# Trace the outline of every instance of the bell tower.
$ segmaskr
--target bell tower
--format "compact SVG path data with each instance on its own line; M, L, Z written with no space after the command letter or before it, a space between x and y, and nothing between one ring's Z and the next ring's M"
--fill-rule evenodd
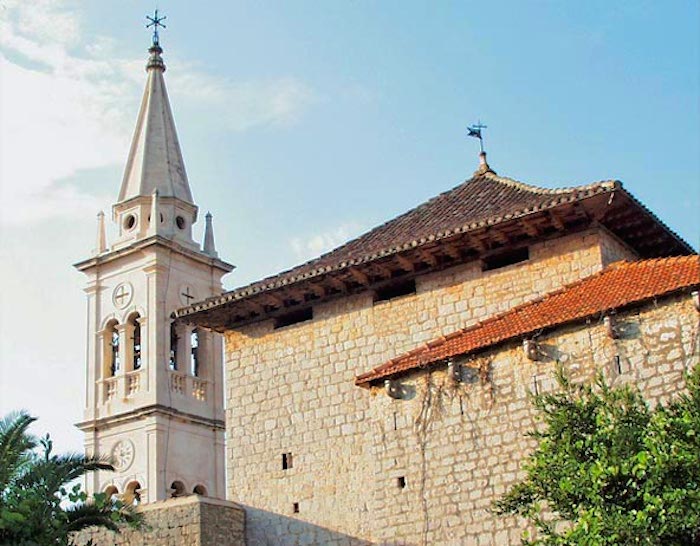
M223 499L225 495L222 339L215 333L173 321L170 315L178 308L222 293L221 278L234 267L219 259L215 249L211 214L206 214L203 246L192 239L192 227L198 220L198 209L192 197L164 80L165 65L156 31L146 68L147 80L117 202L112 206L112 218L119 235L107 245L104 213L98 214L97 244L93 256L74 265L87 276L87 351L84 420L77 425L85 434L85 452L111 455L117 472L99 472L88 476L87 491L115 493L146 503L193 493Z

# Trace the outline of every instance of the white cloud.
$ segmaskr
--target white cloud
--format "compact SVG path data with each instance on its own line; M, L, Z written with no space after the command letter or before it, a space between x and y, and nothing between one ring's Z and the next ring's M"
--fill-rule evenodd
M210 121L228 130L243 131L259 126L272 125L286 125L297 121L304 112L317 99L312 89L302 82L294 78L283 78L266 81L239 82L199 72L192 68L180 66L177 73L169 74L169 85L177 90L178 96L186 100L190 106L215 113Z
M113 40L83 35L80 13L63 0L4 0L0 27L0 225L6 226L55 218L68 218L92 213L109 202L116 189L110 186L108 195L95 195L93 191L79 188L71 179L82 170L122 165L125 160L139 97L144 82L143 59L126 59L119 56ZM237 82L207 74L182 62L177 73L167 73L184 109L203 110L201 119L212 126L218 125L227 130L246 130L256 126L295 122L313 100L314 94L308 86L292 78L260 82Z
M328 231L311 235L303 238L299 237L290 240L290 245L296 256L300 261L314 258L324 253L337 247L355 237L361 230L361 226L356 223L346 223Z

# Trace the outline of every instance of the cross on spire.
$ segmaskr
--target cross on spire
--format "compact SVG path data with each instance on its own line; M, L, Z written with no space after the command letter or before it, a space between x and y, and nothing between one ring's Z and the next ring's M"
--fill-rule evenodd
M162 29L168 28L161 22L167 18L166 16L159 17L158 13L158 9L156 7L153 17L147 15L146 17L149 22L145 27L147 28L153 27L153 39L152 37L153 46L158 47L159 45L159 27L164 28Z

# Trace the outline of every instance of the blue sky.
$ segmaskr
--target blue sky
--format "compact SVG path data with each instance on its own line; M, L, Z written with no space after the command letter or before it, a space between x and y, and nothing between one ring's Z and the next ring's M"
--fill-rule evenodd
M229 289L306 260L468 178L477 166L478 142L465 136L465 127L480 118L487 126L486 143L490 164L499 174L550 188L615 178L697 249L700 231L700 3L676 0L665 2L411 2L407 1L285 2L158 2L168 28L162 32L167 82L192 189L201 211L212 210L219 254L239 267L226 281ZM70 265L88 255L94 244L95 213L115 201L145 78L144 65L150 37L143 24L154 4L140 1L3 0L0 4L0 244L3 290L0 317L0 413L23 406L42 417L41 426L55 433L59 445L79 449L81 438L69 425L81 418L84 366L84 300L81 277Z

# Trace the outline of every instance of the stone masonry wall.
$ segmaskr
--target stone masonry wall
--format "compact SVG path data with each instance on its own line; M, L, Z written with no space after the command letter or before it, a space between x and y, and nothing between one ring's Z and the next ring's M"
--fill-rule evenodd
M139 531L124 529L119 534L106 530L90 529L77 534L74 543L78 546L85 546L91 538L95 546L245 546L245 512L238 506L230 502L196 496L186 496L141 506L145 520L145 529Z
M373 538L378 544L432 545L437 544L501 545L518 544L525 524L515 518L495 516L488 511L493 501L502 496L524 474L519 470L523 457L536 445L525 433L534 428L534 411L527 394L536 389L540 392L556 389L554 373L557 361L578 381L592 378L597 369L601 369L613 385L629 382L637 385L652 404L668 399L684 387L684 372L698 362L698 316L689 294L617 316L621 337L616 340L609 338L602 323L578 325L560 329L537 340L541 356L539 361L527 360L519 341L456 361L463 365L462 382L456 383L448 378L444 368L416 372L400 381L404 389L413 394L409 400L393 400L379 388L370 393L372 409L365 416L365 426L373 432L372 457L374 461L373 500L375 522Z
M314 306L314 320L274 330L271 320L226 333L227 415L227 497L246 507L248 544L253 545L307 544L320 546L380 543L394 545L390 520L400 525L407 544L419 544L424 535L422 502L395 502L410 498L410 493L387 504L387 494L396 492L384 473L385 448L376 441L385 437L387 422L393 427L393 411L379 418L376 399L353 384L354 377L428 340L476 322L600 270L606 262L635 257L603 230L592 230L531 245L529 261L482 273L479 261L417 278L417 293L373 305L370 292ZM291 468L283 470L282 454L291 454ZM402 425L398 412L396 427L402 426L410 443L408 421ZM467 501L472 491L451 492ZM397 460L395 469L415 462Z

